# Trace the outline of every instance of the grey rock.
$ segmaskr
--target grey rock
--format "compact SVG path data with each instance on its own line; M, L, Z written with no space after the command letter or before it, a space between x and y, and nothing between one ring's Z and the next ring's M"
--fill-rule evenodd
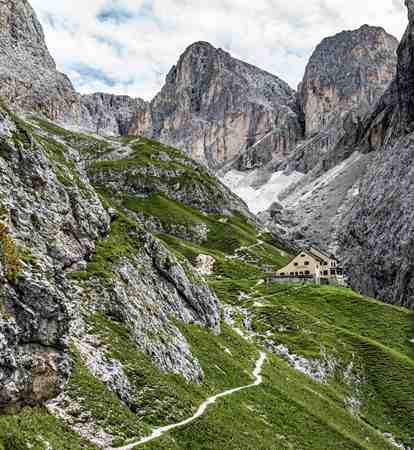
M380 28L365 25L356 30L343 32L323 40L314 52L308 64L303 81L299 88L298 100L303 114L307 137L288 158L278 164L270 166L267 170L297 171L306 174L298 182L288 187L277 199L285 208L276 216L270 211L261 216L267 225L276 232L284 231L287 238L295 240L302 245L312 244L333 252L338 252L338 235L343 231L343 224L355 199L359 193L358 182L363 177L372 158L367 149L361 147L360 142L366 128L367 117L373 109L377 109L382 94L389 91L397 66L397 40Z
M270 161L277 154L287 155L294 147L301 134L301 128L295 113L295 92L284 82L277 77L236 59L228 53L205 42L197 42L189 47L167 76L165 85L151 103L152 127L151 137L187 151L196 160L206 162L211 168L217 168L220 164L233 159L237 161L238 156L267 136L257 149L254 156L246 157L237 163L244 167L248 167Z
M35 13L27 0L0 0L0 97L17 112L40 113L57 122L70 127L105 135L127 135L134 119L134 132L141 133L142 129L136 126L138 121L147 128L145 116L149 106L144 100L107 94L79 95L67 76L57 71L55 63L47 48L42 27Z
M152 236L138 228L129 237L137 241L137 252L115 263L113 281L109 285L96 277L82 284L69 276L76 270L87 269L87 262L95 252L97 242L105 238L111 230L111 222L119 217L120 212L113 209L105 210L87 175L86 169L94 162L90 153L82 154L59 137L40 129L34 132L4 109L0 109L0 410L10 411L26 405L40 405L61 394L71 370L68 348L69 341L92 345L83 317L99 312L122 321L129 330L138 348L147 353L161 370L179 374L193 382L202 382L203 373L186 340L174 321L198 324L218 333L220 329L219 302L205 282L189 264L178 260ZM119 362L104 357L90 362L91 352L80 352L88 368L128 405L133 405L133 396ZM118 145L114 145L114 152L119 153ZM124 189L121 183L116 189ZM232 195L223 189L230 199Z
M185 150L191 156L215 169L221 164L233 159L240 167L250 167L264 164L278 155L286 155L293 149L302 132L296 113L295 92L280 79L255 67L233 58L226 52L203 42L193 44L185 52L167 76L165 86L150 104L140 99L99 93L82 96L76 93L69 79L57 71L55 63L46 46L42 28L27 0L1 0L0 5L0 94L11 108L20 112L39 113L70 128L106 135L144 135ZM237 162L237 157L243 152L244 157Z
M82 118L79 124L79 128L101 135L112 136L123 136L133 133L139 135L144 133L150 125L149 104L140 98L136 99L126 96L122 96L100 93L81 96Z
M67 77L57 71L55 63L46 46L42 28L30 4L25 0L0 0L0 95L16 109L44 113L51 119L64 121L71 120L79 114L79 101L71 83Z
M414 174L413 170L414 148L414 86L413 82L414 64L413 52L414 44L414 5L412 1L406 1L410 22L398 50L398 65L397 76L390 87L366 121L366 131L359 145L366 151L375 151L374 160L360 185L361 195L356 199L341 240L341 250L344 256L345 267L349 276L352 287L362 292L391 303L414 308L414 259L413 198Z
M398 44L397 39L387 33L382 28L365 25L355 31L345 31L323 40L313 53L307 66L303 81L300 87L300 102L305 119L306 135L310 136L321 131L338 116L342 116L355 108L368 107L378 100L391 82L396 72L396 51Z

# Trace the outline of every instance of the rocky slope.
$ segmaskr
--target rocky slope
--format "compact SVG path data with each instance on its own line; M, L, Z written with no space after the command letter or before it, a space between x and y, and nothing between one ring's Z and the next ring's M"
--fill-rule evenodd
M311 57L299 90L299 104L303 113L306 131L306 139L298 145L293 153L282 162L271 164L237 179L237 186L232 181L237 173L233 170L222 179L246 200L243 191L257 204L255 197L265 195L268 199L262 206L261 211L275 203L262 217L272 229L302 243L312 243L333 251L337 250L338 234L355 196L358 192L358 181L364 173L372 158L367 152L355 153L357 143L363 130L363 119L386 90L396 72L396 52L398 41L381 28L364 26L359 29L343 32L322 41ZM256 191L256 196L251 190L245 191L246 184Z
M188 418L208 396L251 383L251 374L260 350L267 353L263 384L253 392L240 393L214 406L214 413L163 437L147 448L220 448L224 438L230 450L247 446L257 449L300 447L309 450L335 445L351 450L392 450L394 442L410 450L414 412L411 402L413 363L410 351L412 313L360 297L350 291L328 287L307 287L267 285L265 277L288 262L290 249L283 242L258 229L241 202L202 167L180 151L144 138L100 138L68 131L35 115L24 121L1 108L1 200L0 407L0 449L26 448L28 444L40 449L111 449L151 434L151 429ZM258 433L242 433L253 428Z
M412 190L414 181L413 164L414 152L413 141L414 111L413 107L414 97L413 80L414 60L412 56L414 45L414 2L406 0L410 22L398 50L398 64L396 78L373 112L365 122L364 133L359 144L363 150L375 152L373 162L360 184L360 195L354 203L345 233L342 238L342 250L352 285L359 290L392 303L414 307L413 264L413 226Z
M1 395L1 409L40 404L60 391L70 371L68 356L68 337L74 338L80 350L87 336L85 318L99 312L114 317L131 330L133 338L161 370L179 373L194 381L200 381L203 376L200 366L192 356L185 339L171 318L187 323L198 323L214 330L219 331L218 301L193 269L179 262L165 247L119 210L110 209L92 186L85 170L103 151L112 161L134 150L127 145L113 144L80 135L73 135L43 121L25 124L2 108L1 115L1 234L1 318L0 323L1 361L0 365ZM221 207L231 209L224 198L231 195L224 190ZM139 178L139 174L128 173L129 179ZM172 180L176 174L162 174ZM111 185L119 191L115 179ZM144 189L130 194L146 193ZM154 171L157 166L154 158Z

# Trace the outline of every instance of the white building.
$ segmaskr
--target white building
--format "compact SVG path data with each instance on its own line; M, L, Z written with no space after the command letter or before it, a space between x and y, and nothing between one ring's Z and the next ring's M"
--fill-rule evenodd
M310 248L305 250L304 250L297 256L285 267L277 271L276 278L284 279L295 281L295 279L309 280L313 279L316 284L343 284L343 271L334 257L329 256L314 248Z

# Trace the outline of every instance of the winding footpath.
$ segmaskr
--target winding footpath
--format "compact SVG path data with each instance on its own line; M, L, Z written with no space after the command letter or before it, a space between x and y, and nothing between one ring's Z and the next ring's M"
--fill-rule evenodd
M151 435L142 439L141 440L123 447L119 447L112 450L130 450L161 437L164 434L174 429L182 427L189 424L204 415L208 407L216 402L220 398L231 395L236 393L262 384L262 371L263 365L266 359L266 353L261 352L253 373L253 376L255 380L252 384L247 385L228 390L214 396L210 397L204 402L200 406L195 414L191 417L178 423L158 428L153 431Z
M239 253L243 251L248 251L252 249L263 245L265 242L259 239L258 239L256 243L249 246L241 247L235 250L235 254L230 256L228 254L225 258L225 259L230 260L240 259Z

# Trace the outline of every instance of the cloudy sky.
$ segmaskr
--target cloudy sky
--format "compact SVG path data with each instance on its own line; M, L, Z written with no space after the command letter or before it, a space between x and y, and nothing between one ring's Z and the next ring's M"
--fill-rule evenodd
M102 91L151 99L160 88L168 71L188 45L201 39L229 51L235 56L276 74L295 87L301 78L307 61L315 46L325 37L346 29L354 29L365 23L382 26L389 32L400 38L404 31L407 21L403 0L155 0L30 0L45 30L47 42L60 70L68 74L79 91L83 93Z

